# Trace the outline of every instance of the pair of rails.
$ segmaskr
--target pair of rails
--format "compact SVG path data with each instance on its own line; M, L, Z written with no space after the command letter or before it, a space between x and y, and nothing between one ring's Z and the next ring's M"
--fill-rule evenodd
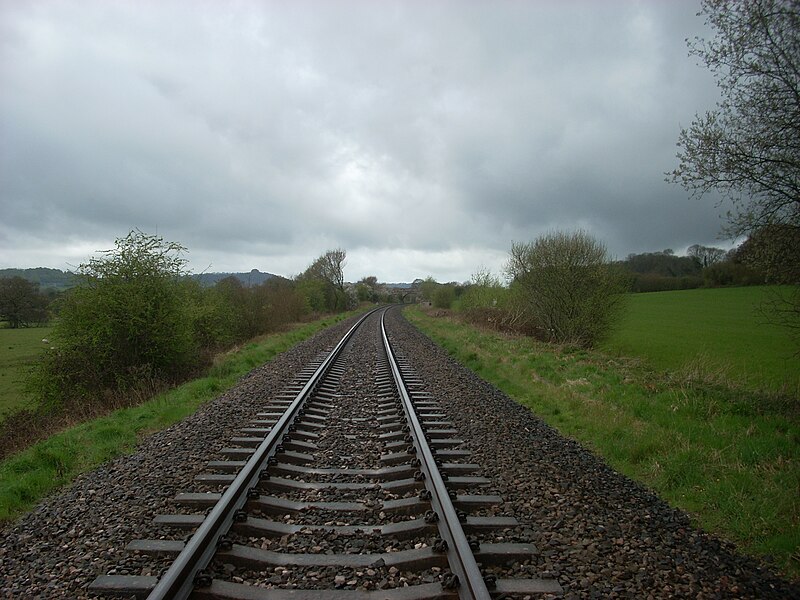
M412 461L417 469L415 479L425 485L418 498L431 502L424 521L435 524L439 532L433 551L444 554L449 570L440 583L400 589L397 597L407 598L459 598L460 600L487 599L509 592L523 594L560 593L562 590L555 580L497 580L493 576L483 576L474 554L480 545L466 535L462 523L467 516L454 506L455 494L447 488L448 475L440 470L441 463L430 443L386 332L386 308L379 308L364 314L347 332L321 363L320 363L275 422L205 517L198 520L195 532L181 548L173 563L160 578L142 576L101 576L90 586L90 591L101 594L133 594L150 600L183 600L195 594L201 597L225 598L269 598L279 596L274 589L252 588L238 596L235 591L229 596L224 593L225 585L214 582L206 570L218 550L231 550L231 544L227 537L235 524L247 521L246 503L259 497L258 483L268 477L269 466L276 465L298 427L298 421L305 415L305 406L324 382L347 343L369 318L380 311L380 335L391 375L391 379L404 411L407 452L412 453ZM347 594L342 590L291 590L291 598L323 598ZM354 599L371 592L349 591ZM244 586L238 586L238 592L241 594Z

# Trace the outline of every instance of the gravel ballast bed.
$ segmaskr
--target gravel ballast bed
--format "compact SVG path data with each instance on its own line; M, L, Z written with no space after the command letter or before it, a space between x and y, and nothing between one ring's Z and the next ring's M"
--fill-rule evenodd
M501 533L511 539L532 540L538 549L530 560L511 569L522 577L555 576L569 598L629 597L634 598L800 598L800 588L762 568L753 560L736 554L730 545L692 527L685 513L672 509L647 490L610 469L604 462L572 440L566 439L503 394L451 360L446 354L392 311L388 317L391 334L464 439L491 485L481 493L497 494L506 500L491 514L516 517L522 525ZM78 478L71 486L45 500L34 511L0 532L0 598L89 598L85 586L102 574L156 575L171 562L128 553L124 546L134 538L183 538L186 533L166 531L151 523L155 514L175 512L174 494L199 488L193 480L237 432L243 421L283 388L306 363L330 348L354 321L348 320L320 333L250 373L235 386L181 422L142 441L135 454L122 457ZM300 575L284 569L258 581L262 585L282 585ZM375 569L370 573L353 573L354 580L373 579L377 585L386 578L402 576ZM337 575L332 572L306 570L301 576L325 581ZM279 547L295 540L268 542ZM330 539L327 543L337 547L343 541ZM377 501L384 494L371 492ZM375 539L375 550L383 544Z

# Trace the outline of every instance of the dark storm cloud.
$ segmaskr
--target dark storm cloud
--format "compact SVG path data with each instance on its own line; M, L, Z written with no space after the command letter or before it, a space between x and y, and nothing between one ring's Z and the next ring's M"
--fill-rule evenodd
M292 276L329 247L347 248L350 279L373 273L386 281L432 275L440 280L465 279L482 264L498 271L512 240L526 240L552 228L585 228L604 240L615 254L713 242L720 223L714 202L689 200L681 189L664 182L663 172L672 169L678 128L714 103L716 93L709 75L687 58L684 38L703 32L697 2L657 2L643 2L232 2L74 2L0 3L0 266L75 265L135 227L185 244L194 269L245 270L255 267Z

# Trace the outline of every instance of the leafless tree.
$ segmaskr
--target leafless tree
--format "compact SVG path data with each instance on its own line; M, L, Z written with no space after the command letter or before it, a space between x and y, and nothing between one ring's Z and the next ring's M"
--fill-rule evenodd
M711 190L720 191L735 203L736 209L730 214L729 231L734 235L747 235L764 226L780 223L800 226L800 10L799 0L703 0L701 14L717 34L712 40L696 39L689 42L690 54L699 58L714 75L722 95L716 109L697 116L688 129L682 129L679 138L678 167L668 176L695 194L702 195Z
M687 255L696 259L703 268L710 266L725 259L727 252L722 249L714 247L708 247L698 244L694 244L687 249Z

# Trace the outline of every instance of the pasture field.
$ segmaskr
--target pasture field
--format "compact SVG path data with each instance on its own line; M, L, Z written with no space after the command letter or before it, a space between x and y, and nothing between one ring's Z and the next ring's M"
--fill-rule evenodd
M733 288L701 289L634 294L628 297L628 310L609 340L601 347L605 350L623 356L644 357L654 368L704 376L747 386L752 389L763 389L782 392L796 397L800 395L800 359L786 329L766 322L761 310L762 303L780 289L766 286Z
M743 552L766 559L794 579L800 577L800 409L796 398L712 379L653 369L647 362L598 351L548 345L528 338L475 328L449 316L432 316L415 307L404 311L408 319L451 354L457 360L525 406L564 435L580 441L618 471L652 489L669 504L688 512L696 524L738 545Z
M0 328L0 422L9 414L27 407L30 400L23 392L24 378L29 367L39 355L47 346L40 340L49 338L52 329L48 327L14 329Z

